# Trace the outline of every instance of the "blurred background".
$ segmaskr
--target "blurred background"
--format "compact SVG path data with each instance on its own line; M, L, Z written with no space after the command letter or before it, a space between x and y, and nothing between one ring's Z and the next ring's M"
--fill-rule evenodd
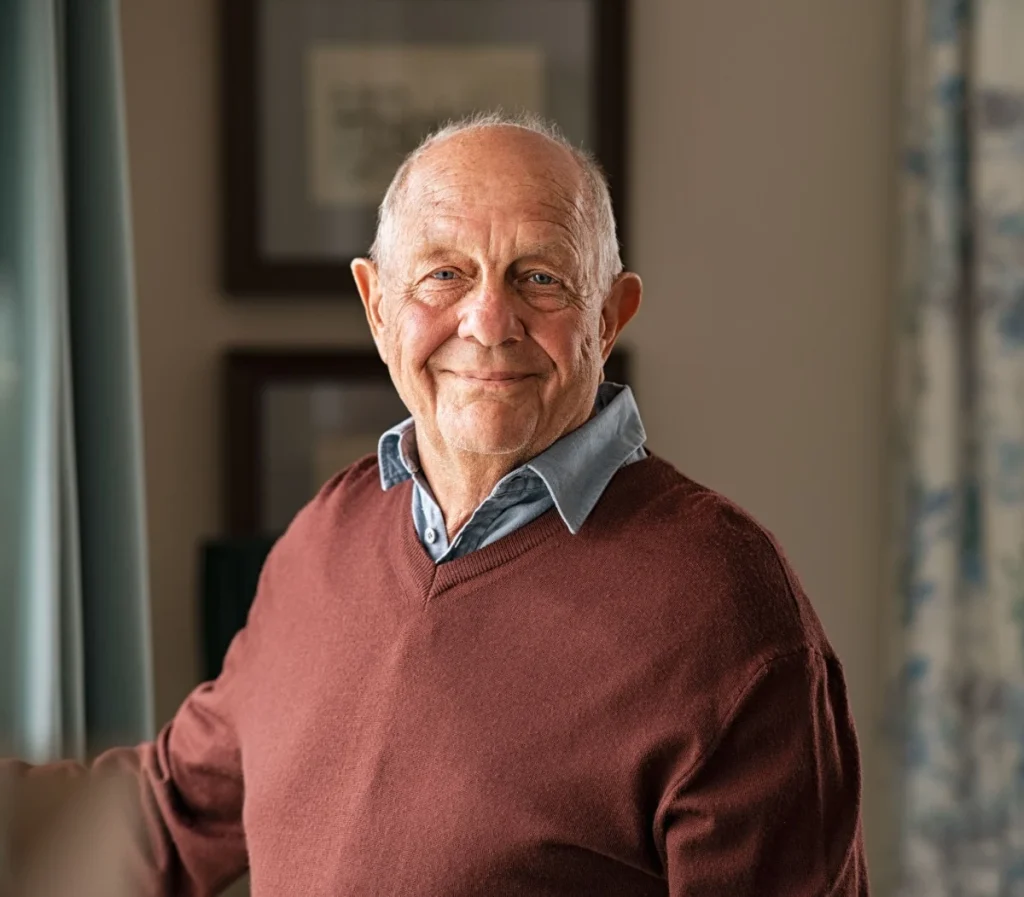
M598 75L588 88L618 104L622 155L611 159L629 266L645 280L645 304L621 340L652 450L747 508L776 534L792 559L845 666L864 757L865 830L877 892L923 895L1024 893L1020 746L1024 719L1020 579L1010 561L1024 554L1024 495L1016 478L1024 463L1024 366L1019 358L1024 276L1024 76L1024 14L1010 0L723 3L718 0L634 0L627 10L622 96ZM113 107L123 113L124 256L118 264L130 308L120 329L128 379L136 377L138 420L124 423L125 469L138 479L121 506L139 518L129 541L137 564L126 575L121 542L81 550L104 552L149 601L108 609L119 639L142 645L111 678L136 670L135 716L111 716L104 733L142 733L166 720L207 671L202 620L203 543L214 537L252 535L278 497L244 505L259 469L237 475L224 441L269 438L286 425L246 418L247 394L278 372L284 384L356 377L366 391L342 401L328 391L277 405L280 422L364 415L359 432L333 433L311 468L322 472L383 423L367 411L384 403L362 309L353 298L310 295L308 270L294 292L239 268L225 274L224 222L226 189L237 173L223 165L226 121L220 90L238 75L225 70L226 37L213 0L142 3L110 4L116 28ZM81 732L71 749L84 748L101 713L98 685L75 723L53 708L37 719L10 694L3 740L42 757L69 747L53 730ZM0 360L7 341L10 374L41 344L18 340L18 289L9 289L7 322L0 284ZM11 546L28 544L14 511L25 481L9 476L2 514ZM583 120L571 124L615 154L614 133ZM62 675L60 663L32 680L44 695ZM25 596L28 589L12 548L5 568ZM104 637L84 599L84 640ZM42 646L55 628L21 619ZM59 557L49 608L62 614ZM63 532L59 513L38 526ZM364 223L336 225L346 240ZM259 168L283 149L243 164Z

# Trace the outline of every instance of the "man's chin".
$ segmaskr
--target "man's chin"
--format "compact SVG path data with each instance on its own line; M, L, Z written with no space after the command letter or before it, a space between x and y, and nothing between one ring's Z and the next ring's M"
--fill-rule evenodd
M495 401L488 398L466 403L441 401L438 406L436 420L441 437L450 448L457 451L483 455L511 455L523 453L535 438L539 423L537 410L532 403L512 403L508 401Z
M469 420L452 421L447 427L442 420L440 429L445 442L449 447L458 451L482 455L512 455L522 453L528 446L533 436L533 427L503 425L493 422L472 420L472 415Z
M477 432L464 433L458 432L446 436L446 442L452 448L460 452L488 456L504 456L521 454L529 444L529 439L512 434L506 435L490 435Z

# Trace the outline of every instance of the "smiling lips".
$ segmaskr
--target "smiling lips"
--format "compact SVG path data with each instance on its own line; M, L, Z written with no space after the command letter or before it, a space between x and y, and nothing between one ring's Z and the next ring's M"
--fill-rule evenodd
M470 384L485 387L497 388L517 385L533 377L533 374L510 371L451 371L456 377Z

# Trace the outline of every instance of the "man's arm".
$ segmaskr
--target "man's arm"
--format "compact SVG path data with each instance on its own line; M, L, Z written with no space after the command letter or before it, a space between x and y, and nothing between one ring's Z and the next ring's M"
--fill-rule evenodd
M860 759L842 672L836 659L810 649L766 662L734 702L722 732L697 763L674 782L659 805L654 829L665 862L671 896L683 897L868 897L868 888L860 820Z
M198 686L153 742L107 751L87 766L66 762L34 767L17 761L0 761L0 814L7 815L7 855L16 878L25 872L69 807L82 800L97 783L119 782L118 795L130 794L130 801L120 807L130 819L132 838L123 837L124 824L109 830L79 831L79 836L94 840L97 849L106 850L107 838L120 838L119 860L132 886L127 893L166 897L193 897L216 894L245 871L247 858L242 822L243 784L240 748L231 710L256 626L251 615L249 625L233 639L219 679ZM0 838L5 826L0 817Z

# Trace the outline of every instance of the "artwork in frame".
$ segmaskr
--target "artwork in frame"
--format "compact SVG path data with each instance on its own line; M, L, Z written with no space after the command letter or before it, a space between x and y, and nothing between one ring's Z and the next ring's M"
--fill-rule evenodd
M292 518L328 479L361 456L375 451L382 432L409 415L393 384L387 368L372 348L340 349L271 349L247 347L228 350L224 360L224 393L226 429L224 442L225 524L227 535L234 537L273 536L283 532ZM629 357L627 349L616 347L605 365L606 380L629 384Z
M429 131L449 120L492 110L536 112L556 122L572 142L594 152L607 174L624 243L627 0L220 0L223 223L222 273L225 290L235 296L320 294L334 297L355 296L348 266L352 258L366 253L372 241L378 204L399 162Z

